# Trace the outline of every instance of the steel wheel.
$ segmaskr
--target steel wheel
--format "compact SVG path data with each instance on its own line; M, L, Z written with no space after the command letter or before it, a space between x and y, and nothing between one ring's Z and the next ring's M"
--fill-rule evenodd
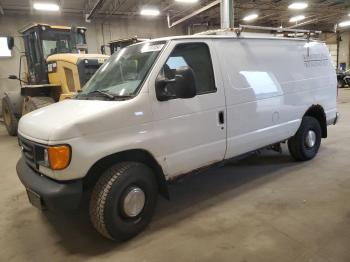
M305 144L307 148L313 148L315 146L317 138L316 132L312 130L309 130L306 135L305 138Z
M122 210L124 214L128 217L132 218L136 217L141 213L143 209L145 204L146 198L144 191L140 188L136 186L133 186L127 190L127 192L124 197L122 205Z

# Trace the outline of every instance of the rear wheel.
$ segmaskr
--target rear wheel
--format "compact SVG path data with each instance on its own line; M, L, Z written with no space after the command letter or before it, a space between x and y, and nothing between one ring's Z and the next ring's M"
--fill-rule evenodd
M301 126L297 132L293 137L288 140L288 145L289 151L293 158L298 161L305 161L313 159L317 154L321 144L322 132L321 127L318 121L314 117L305 116L302 120Z
M50 97L28 97L30 96L24 98L22 109L22 115L24 115L35 110L52 104L55 103L54 99Z
M144 164L133 162L121 162L108 169L99 179L93 190L90 202L90 218L96 230L104 236L113 240L126 240L138 234L147 226L151 219L156 205L158 195L157 182L151 169Z
M338 88L344 88L346 84L345 80L341 79L339 79L338 82Z
M17 135L18 121L18 120L11 108L11 103L8 97L6 95L2 100L2 114L4 119L4 123L6 127L7 131L10 136L15 136Z
M344 88L346 86L350 87L350 76L349 78L348 76L344 78Z

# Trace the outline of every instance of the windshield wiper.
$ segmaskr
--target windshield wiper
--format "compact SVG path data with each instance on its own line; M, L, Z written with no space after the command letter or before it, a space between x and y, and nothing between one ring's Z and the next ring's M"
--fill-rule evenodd
M115 97L116 96L109 93L107 91L97 90L96 90L88 93L87 94L87 95L94 94L98 93L103 95L111 99L114 99Z
M76 96L80 96L87 97L91 95L97 94L101 94L106 97L110 99L125 99L133 97L133 95L118 95L112 94L107 91L101 90L95 90L88 93L83 94L79 94Z
M114 98L130 98L134 97L134 95L114 95Z

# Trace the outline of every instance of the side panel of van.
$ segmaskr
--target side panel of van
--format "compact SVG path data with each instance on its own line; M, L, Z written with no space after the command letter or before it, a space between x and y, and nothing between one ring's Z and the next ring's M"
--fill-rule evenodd
M302 117L308 108L314 104L321 103L326 108L333 106L325 102L335 100L333 93L335 89L334 82L334 74L328 53L321 43L290 40L250 39L221 39L215 40L215 47L218 54L225 88L227 107L227 128L228 136L226 159L244 153L287 139L295 134L300 125Z

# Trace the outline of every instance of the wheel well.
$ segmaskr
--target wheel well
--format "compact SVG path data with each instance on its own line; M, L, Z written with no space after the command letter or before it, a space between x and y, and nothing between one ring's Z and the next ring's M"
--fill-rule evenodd
M159 193L168 200L169 196L168 188L165 176L163 172L162 168L155 159L148 151L140 149L133 149L113 154L105 157L96 162L89 170L86 176L83 181L85 189L89 189L93 187L96 183L101 174L107 169L114 164L119 162L128 161L139 162L144 164L153 169L159 186Z
M313 117L318 120L318 121L320 124L322 132L322 138L326 138L327 136L327 124L326 115L322 106L318 105L312 105L307 111L304 116L308 116Z

